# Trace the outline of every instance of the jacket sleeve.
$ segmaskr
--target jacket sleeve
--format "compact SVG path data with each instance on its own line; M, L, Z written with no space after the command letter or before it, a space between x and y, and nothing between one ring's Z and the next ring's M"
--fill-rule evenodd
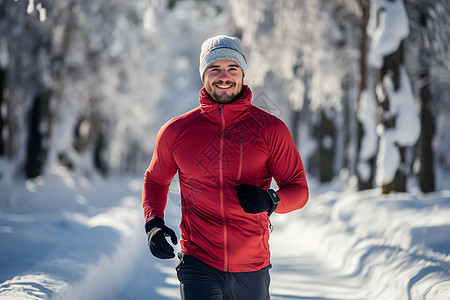
M173 157L173 148L176 137L176 133L170 121L160 129L156 139L155 148L151 162L147 170L146 170L143 182L142 203L146 223L152 217L157 216L164 219L164 212L167 201L167 196L172 178L174 177L177 171L177 165Z
M279 188L277 192L280 201L275 212L280 213L287 213L301 208L307 203L309 195L309 191L302 161L300 155L289 130L285 124L281 120L277 119L273 126L269 126L267 132L267 138L269 153L268 167L273 177Z

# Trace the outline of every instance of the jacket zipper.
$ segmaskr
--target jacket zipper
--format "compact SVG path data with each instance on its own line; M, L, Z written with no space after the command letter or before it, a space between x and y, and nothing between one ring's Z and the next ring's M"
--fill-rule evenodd
M224 244L224 265L223 270L227 272L228 261L229 257L228 259L227 233L226 220L224 202L224 192L223 187L224 189L223 172L223 161L225 126L225 117L221 114L222 106L221 104L219 110L219 114L221 117L221 131L220 144L219 167L219 176L220 192L219 190L220 198L220 203L221 215L223 222Z
M237 180L240 180L242 171L243 157L243 137L241 137L240 140L240 147L239 160L239 164L238 171Z

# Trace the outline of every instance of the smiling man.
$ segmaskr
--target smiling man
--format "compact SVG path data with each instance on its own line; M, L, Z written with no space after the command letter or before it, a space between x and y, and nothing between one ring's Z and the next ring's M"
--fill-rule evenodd
M182 207L181 232L181 251L178 255L180 261L176 269L180 285L181 298L185 300L212 299L269 299L270 270L269 229L271 213L287 213L303 207L308 199L308 188L301 158L288 129L281 120L251 104L252 92L243 81L248 64L238 38L220 35L206 40L202 45L199 70L204 86L200 91L199 107L167 122L159 131L152 160L145 174L143 186L143 205L148 243L151 253L158 258L165 259L175 258L174 249L166 239L167 235L173 244L177 244L177 238L173 230L165 225L164 214L170 182L178 171L180 183ZM270 189L272 178L277 183L278 191Z
M231 103L241 91L243 86L243 73L240 67L234 61L228 60L221 60L216 62L212 65L206 68L204 76L204 86L209 95L218 103L223 104Z

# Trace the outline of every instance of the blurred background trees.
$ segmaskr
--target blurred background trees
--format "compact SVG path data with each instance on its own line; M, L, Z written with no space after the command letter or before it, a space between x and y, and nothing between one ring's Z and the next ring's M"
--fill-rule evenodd
M450 122L450 20L450 3L445 0L348 0L262 1L219 0L97 1L76 0L53 1L0 0L0 183L9 184L19 179L35 178L62 167L77 176L106 176L141 175L149 163L156 134L160 126L170 118L197 106L198 92L202 85L198 72L198 57L202 41L212 35L225 34L240 37L250 66L245 80L253 90L255 105L279 107L274 112L289 125L307 169L308 178L326 182L338 179L359 190L380 186L383 192L404 191L414 184L424 192L432 191L447 178L450 168Z

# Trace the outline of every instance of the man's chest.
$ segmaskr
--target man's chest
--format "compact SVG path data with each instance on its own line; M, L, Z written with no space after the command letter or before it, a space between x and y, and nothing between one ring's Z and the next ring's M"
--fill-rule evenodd
M248 177L253 178L260 176L267 177L269 172L267 169L267 161L269 157L269 153L267 143L264 139L261 130L257 128L255 124L246 122L237 122L226 126L208 123L200 124L188 128L182 131L176 141L174 147L174 158L181 172L190 177L200 179L204 178L215 179L221 176L238 181L241 181Z

